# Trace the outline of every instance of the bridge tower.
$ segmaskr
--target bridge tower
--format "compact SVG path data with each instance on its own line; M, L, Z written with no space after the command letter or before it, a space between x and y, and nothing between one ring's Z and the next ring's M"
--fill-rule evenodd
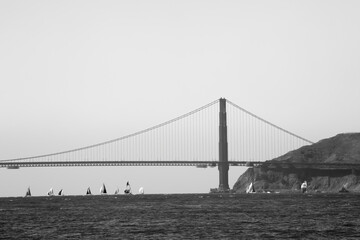
M228 182L228 172L229 168L228 157L228 153L227 132L226 107L226 99L224 98L220 98L219 123L219 163L218 167L219 173L219 186L218 191L221 192L229 191L230 190Z

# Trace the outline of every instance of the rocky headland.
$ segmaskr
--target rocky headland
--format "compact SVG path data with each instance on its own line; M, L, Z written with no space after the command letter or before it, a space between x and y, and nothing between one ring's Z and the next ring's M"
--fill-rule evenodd
M239 193L244 193L252 181L257 192L272 192L276 191L283 192L298 192L302 182L307 181L308 185L307 192L337 192L341 191L360 192L360 133L347 133L337 135L331 138L325 139L311 145L304 146L272 160L268 161L264 164L260 166L247 169L238 179L233 187L233 191Z

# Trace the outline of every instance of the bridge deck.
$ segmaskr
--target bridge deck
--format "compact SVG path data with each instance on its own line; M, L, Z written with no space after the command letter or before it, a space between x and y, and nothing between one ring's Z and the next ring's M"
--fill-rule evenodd
M194 166L202 168L211 167L215 167L222 163L215 161L65 161L55 161L43 162L39 161L29 162L18 162L2 161L0 164L0 168L17 169L21 167L74 167L78 166L82 167L87 166ZM346 163L348 164L340 163L291 163L263 161L228 161L229 166L240 166L253 167L261 166L272 169L277 168L282 168L289 169L293 168L310 169L360 169L360 163Z
M16 169L22 167L64 167L87 166L186 166L209 167L215 167L219 165L219 162L215 161L65 161L67 162L61 161L53 161L51 162L0 162L0 167L12 169ZM246 166L250 163L246 161L229 161L229 166ZM251 166L256 166L261 164L262 162L259 161L255 162L251 162Z

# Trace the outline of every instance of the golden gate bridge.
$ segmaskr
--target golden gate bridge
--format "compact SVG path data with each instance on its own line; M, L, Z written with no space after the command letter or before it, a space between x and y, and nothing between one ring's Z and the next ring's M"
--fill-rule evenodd
M62 167L85 166L179 166L218 167L219 171L219 190L228 190L228 172L229 166L254 166L263 164L266 160L270 160L312 142L263 119L228 100L221 98L204 106L178 117L152 127L118 138L92 145L59 152L27 157L1 160L0 167L12 169L23 167Z

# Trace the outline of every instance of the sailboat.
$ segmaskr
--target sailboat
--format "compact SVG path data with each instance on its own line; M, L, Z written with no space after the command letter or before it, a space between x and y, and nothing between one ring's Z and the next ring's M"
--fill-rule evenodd
M104 182L100 190L101 195L102 194L107 194L107 192Z
M125 188L124 193L128 195L132 194L131 191L131 187L129 183L129 180L126 185L126 190Z
M301 186L301 190L303 194L304 193L307 191L307 181L304 181Z
M140 187L139 192L139 194L144 194L144 188L142 187Z
M47 193L48 196L54 196L54 193L53 188L50 188L50 189Z
M86 195L91 195L92 194L89 186L87 189Z
M62 196L63 194L63 189L61 189L58 193L59 196Z
M26 192L25 197L30 197L31 195L30 187L29 186Z
M255 193L254 183L253 185L252 181L246 191L246 193Z
M116 189L114 194L119 194L119 188Z

